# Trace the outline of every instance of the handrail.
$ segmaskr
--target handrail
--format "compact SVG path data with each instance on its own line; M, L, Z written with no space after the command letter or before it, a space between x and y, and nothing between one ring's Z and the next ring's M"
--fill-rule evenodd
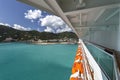
M73 67L75 67L74 64L76 64L76 62L80 64L79 62L81 62L81 58L78 59L77 57L77 61L75 57L75 62L74 63L72 68L73 72L71 76L70 75L70 80L80 80L78 79L83 80L104 80L105 77L107 79L105 80L109 80L104 76L103 78L103 73L99 66L93 57L90 53L89 51L81 39L80 39L78 44L81 45L82 49L81 47L82 55L82 64L83 62L82 70L83 68L82 73L83 73L81 76L80 70L75 70L77 69ZM76 55L76 56L80 54L79 53L77 54ZM78 67L76 68L80 68L82 67ZM79 45L78 48L80 47Z
M108 80L111 80L107 73L106 73L100 64L98 62L98 64L100 67L102 71L105 75Z
M116 80L119 80L118 77L120 74L118 73L118 71L117 71L117 66L118 66L118 64L116 64L117 63L116 59L119 59L114 57L119 57L115 55L115 53L116 51L114 49L110 49L108 48L109 50L111 50L111 52L113 52L112 56L111 54L108 54L108 52L105 52L106 53L111 56L113 60L114 70L115 71L115 78L116 78ZM86 42L94 46L92 43ZM105 51L99 48L97 49L102 50L104 52ZM104 71L101 66L100 66L104 73ZM99 46L98 44L97 46ZM97 47L95 46L97 48ZM95 44L96 45L96 44ZM100 46L101 47L101 46ZM105 47L104 47L105 48ZM120 67L120 66L119 66ZM119 70L119 69L118 69ZM106 75L106 74L105 75ZM107 76L108 77L108 76ZM113 80L114 80L114 79Z
M101 47L104 48L110 49L110 48L104 46L93 42L86 40L84 40L84 42L88 42ZM111 50L112 50L113 49L111 49Z
M82 46L82 44L78 44L78 48L76 54L74 63L72 69L72 76L71 74L70 80L74 80L78 79L83 80L94 80L93 74L94 75L92 70L87 59L85 52Z
M112 57L114 56L105 51L99 48L91 43L87 42L87 44L93 45L94 47L108 55Z
M94 73L93 75L94 72L90 66L90 65L86 56L86 54L84 49L83 47L83 51L85 55L85 59L87 63L86 64L88 69L88 73L90 73L91 79L94 80Z
M86 53L86 57L87 57L90 64L94 72L94 79L97 80L103 80L103 76L101 75L104 75L102 71L97 63L93 57L90 53L89 51L83 42L82 43ZM105 78L106 78L106 77L105 76Z
M114 54L115 60L119 71L120 73L120 52L119 51L115 51Z
M85 40L84 42L88 42L101 47L105 49L103 50L110 54L114 56L115 58L115 62L117 65L119 73L120 71L120 52L113 49L111 49L102 45L89 41Z

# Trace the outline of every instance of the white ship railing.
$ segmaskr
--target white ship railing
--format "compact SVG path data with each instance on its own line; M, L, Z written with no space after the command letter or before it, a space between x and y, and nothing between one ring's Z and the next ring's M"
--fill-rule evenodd
M79 73L79 69L78 68L77 72L73 73L72 74L70 78L70 80L74 80L74 78L74 77L78 79L76 79L75 80L79 80L79 79L82 80L109 80L106 76L105 74L104 76L104 74L99 66L89 51L81 39L79 39L78 48L79 50L79 47L82 47L82 58L83 56L82 62L84 67L83 70L83 74L81 79L81 73ZM73 67L72 69L74 69ZM75 65L75 62L74 63ZM79 62L78 63L79 65Z
M94 80L104 80L102 74L103 76L102 71L97 63L94 59L92 55L91 55L89 51L81 39L79 39L79 43L81 43L83 47L86 54L86 56L90 65L93 70L94 74Z
M105 75L107 77L108 80L120 80L118 79L118 71L117 71L117 65L115 59L113 55L110 55L109 53L105 52L105 51L95 46L95 45L92 44L87 42L87 44L91 45L100 51L100 52L102 52L108 56L105 57L110 56L113 62L113 65L108 67L112 67L113 66L112 71L113 71L113 77L111 79L105 71L102 66L101 63L99 63L99 61L97 61L98 64L103 72L104 75L103 76ZM105 63L108 64L108 63ZM105 65L103 64L103 65ZM97 54L97 53L96 53ZM110 63L109 63L110 64ZM111 63L112 64L112 63ZM105 67L105 66L104 66ZM105 79L104 80L105 80Z

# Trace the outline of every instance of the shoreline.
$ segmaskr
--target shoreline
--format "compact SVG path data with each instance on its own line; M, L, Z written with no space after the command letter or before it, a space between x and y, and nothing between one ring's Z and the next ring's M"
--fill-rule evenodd
M57 44L77 44L77 42L34 42L22 41L17 41L13 42L0 42L1 43L22 43L33 44L40 45L44 45Z
M76 44L78 43L68 42L41 42L43 43L36 42L32 42L29 44L33 44L44 45L57 44Z

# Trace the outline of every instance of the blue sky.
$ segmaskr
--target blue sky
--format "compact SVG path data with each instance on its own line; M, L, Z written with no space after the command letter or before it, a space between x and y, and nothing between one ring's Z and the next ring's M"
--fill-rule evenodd
M5 25L7 24L16 29L25 30L37 30L41 32L41 31L52 32L57 33L67 31L73 31L61 20L62 19L54 15L48 13L44 11L42 11L38 9L23 3L19 2L15 0L0 0L0 24Z

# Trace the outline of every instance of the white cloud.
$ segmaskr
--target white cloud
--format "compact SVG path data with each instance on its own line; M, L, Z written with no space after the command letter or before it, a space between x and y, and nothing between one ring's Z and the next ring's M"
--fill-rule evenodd
M40 19L41 23L41 26L46 26L47 28L43 31L47 31L51 32L51 31L56 33L68 31L72 31L71 28L69 28L63 20L59 17L52 15L48 15L44 18L42 18Z
M26 28L20 25L16 24L14 24L12 28L19 30L28 31L32 29L30 28Z
M52 28L48 27L43 31L48 32L54 32Z
M11 27L12 26L6 23L0 23L0 25L2 25Z
M25 13L24 14L26 19L30 19L32 23L34 21L32 20L39 19L41 16L42 18L42 11L40 10L35 10L37 9L33 10L29 10Z
M70 32L73 30L66 25L63 29L58 29L57 28L56 33L67 32L65 31Z
M0 23L0 25L2 25L6 26L11 27L18 30L28 31L32 29L30 28L26 28L20 25L16 24L15 24L12 26L6 23Z

